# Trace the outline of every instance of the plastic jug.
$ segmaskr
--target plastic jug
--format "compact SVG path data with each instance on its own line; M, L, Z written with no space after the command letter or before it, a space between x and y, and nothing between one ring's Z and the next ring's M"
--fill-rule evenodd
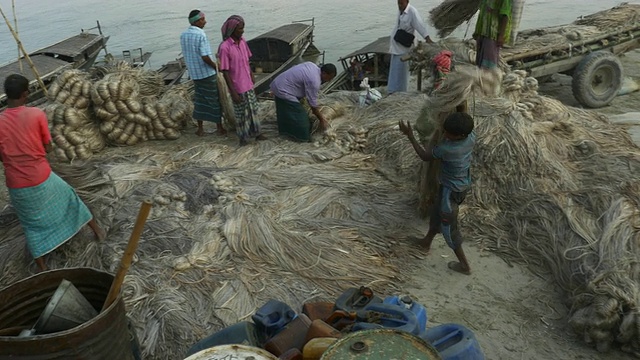
M389 296L384 299L383 303L395 305L403 307L410 310L416 315L420 329L421 333L426 331L426 327L428 319L427 312L425 307L419 303L414 301L412 298L407 295L402 296Z
M353 312L362 309L369 304L378 303L382 303L382 299L374 295L372 290L369 288L361 287L359 288L350 288L338 297L335 303L335 309L349 312Z
M426 335L422 338L436 348L443 360L484 360L484 356L475 336L472 331L462 325L449 323L441 325L426 330Z
M310 303L303 303L302 313L308 316L312 321L318 319L326 321L329 316L333 313L335 307L335 303L329 302L314 302Z
M395 305L379 303L367 305L364 310L369 318L366 322L356 322L352 328L352 331L365 330L370 329L389 328L410 333L414 335L421 335L421 330L416 315L408 309Z
M301 314L292 321L281 331L264 344L264 349L268 351L274 355L279 356L294 348L302 351L311 322L307 316L303 314Z
M244 321L233 325L223 329L200 341L192 346L187 353L187 357L192 355L200 351L217 346L222 345L240 344L255 347L259 347L260 343L255 325L253 323Z
M279 333L281 330L297 316L290 306L283 302L271 299L264 305L256 311L252 318L259 332L267 339L272 337Z

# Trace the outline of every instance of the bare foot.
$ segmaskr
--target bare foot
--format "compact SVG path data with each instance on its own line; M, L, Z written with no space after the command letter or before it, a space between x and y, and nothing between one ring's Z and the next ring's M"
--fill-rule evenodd
M218 129L217 132L218 136L225 136L227 135L227 131L223 129Z
M201 137L205 135L205 133L203 129L198 129L195 134L198 136L202 136Z
M257 136L256 139L257 141L261 141L269 139L268 138L262 134L261 134Z
M448 268L452 270L460 273L466 275L470 275L471 273L470 269L464 269L460 262L452 261L448 263Z
M239 142L239 146L242 146L240 147L248 145L248 141L246 140L240 140Z

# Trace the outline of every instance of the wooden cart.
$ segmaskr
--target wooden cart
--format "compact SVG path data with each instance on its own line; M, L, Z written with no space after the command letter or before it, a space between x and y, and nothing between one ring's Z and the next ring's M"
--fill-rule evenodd
M513 47L502 49L501 54L504 61L514 70L526 70L531 76L544 80L557 73L572 76L572 89L574 97L586 107L597 108L608 105L617 95L621 88L623 80L623 67L617 56L640 47L640 4L625 4L581 18L569 25L522 31L519 35L518 40Z

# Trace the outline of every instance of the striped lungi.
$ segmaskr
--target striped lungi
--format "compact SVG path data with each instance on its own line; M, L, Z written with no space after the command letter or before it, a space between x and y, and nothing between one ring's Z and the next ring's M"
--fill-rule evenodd
M193 80L195 93L194 98L194 104L193 119L200 121L207 121L217 123L221 123L221 109L217 81L217 74L203 79Z
M311 141L311 124L308 113L301 103L287 100L275 97L278 130L280 135L288 136L298 141L302 141L307 142Z
M396 92L407 92L408 88L409 70L409 62L402 61L402 55L391 55L390 67L388 79L387 89L389 94Z
M256 137L261 134L261 124L258 115L258 103L253 89L240 95L242 102L233 104L236 121L236 132L238 137L242 140L246 140L253 137Z
M26 237L27 245L34 258L42 257L63 244L76 234L85 225L92 219L92 215L87 207L77 195L71 186L52 172L47 180L37 186L14 189L9 188L9 192L11 203L18 217Z

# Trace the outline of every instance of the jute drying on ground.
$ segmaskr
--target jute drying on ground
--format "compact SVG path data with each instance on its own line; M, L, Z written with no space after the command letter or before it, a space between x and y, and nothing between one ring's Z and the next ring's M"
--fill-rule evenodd
M416 231L404 220L414 216L413 192L400 182L394 182L378 171L375 156L352 150L363 146L367 134L345 119L333 123L335 135L317 139L317 144L297 144L280 138L237 149L206 141L181 151L172 147L138 148L110 148L89 163L56 164L55 170L75 187L108 231L108 240L99 244L83 233L52 254L48 261L49 267L88 266L115 271L127 241L140 201L145 198L153 198L154 206L133 265L126 279L123 293L129 315L133 320L147 359L182 358L189 346L223 327L247 318L268 299L275 298L298 307L306 300L331 299L350 286L369 285L382 294L393 292L401 281L392 253L400 235ZM32 265L31 259L23 257L24 241L14 215L9 211L2 217L5 231L0 240L1 286L26 277ZM371 123L363 114L360 124L372 126L370 132L388 131L395 119L381 118ZM322 108L326 115L344 112L344 107L353 107L353 100L339 101ZM421 102L406 100L402 105L416 113ZM273 132L275 124L272 120L264 125Z

